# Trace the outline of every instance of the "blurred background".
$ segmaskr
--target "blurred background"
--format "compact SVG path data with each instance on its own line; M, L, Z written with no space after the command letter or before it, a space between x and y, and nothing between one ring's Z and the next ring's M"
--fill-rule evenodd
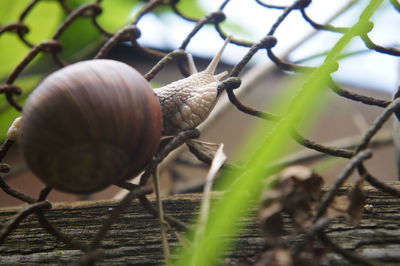
M397 57L369 50L361 40L355 39L345 52L348 56L341 60L339 69L334 75L335 80L348 90L381 99L391 99L398 85L399 73L399 61ZM322 109L316 107L317 121L311 130L301 133L316 142L327 144L334 142L339 146L356 144L361 135L382 111L379 107L365 105L345 99L330 91ZM316 31L302 18L300 12L293 11L278 29L275 35L278 41L273 50L277 55L290 61L312 66L320 65L326 53L342 35L326 31ZM293 87L293 75L277 69L262 50L250 62L241 77L243 85L237 92L243 102L254 107L268 111L272 103L285 91ZM201 140L224 144L229 163L240 163L240 152L259 120L244 114L231 105L224 93L209 120L202 128ZM224 11L226 19L221 25L223 30L236 38L253 41L263 38L283 10L265 8L253 0L229 1ZM145 15L138 25L142 32L138 42L141 46L168 52L178 48L195 24L180 17L166 7ZM174 154L162 167L161 176L164 194L200 191L207 169L184 149ZM89 19L83 17L73 23L60 39L64 46L61 56L68 63L91 58L105 40ZM51 37L67 15L57 1L42 1L27 15L25 23L31 28L25 39L35 45ZM306 10L308 15L315 21L322 24L328 21L335 26L342 27L351 26L358 18L360 11L369 1L334 1L314 0ZM103 11L96 20L102 27L113 33L131 21L147 1L121 0L102 0ZM387 47L399 47L400 26L400 14L386 0L373 19L375 27L369 36L376 44ZM366 165L372 174L385 181L397 180L397 171L390 137L391 122L378 137L382 139L373 157ZM11 172L2 176L8 184L33 196L38 194L43 184L33 176L19 156L18 146L14 146L3 161L11 166ZM5 32L0 35L0 79L2 85L10 73L28 53L30 49L13 33ZM192 40L187 49L193 55L199 71L204 68L222 45L223 41L212 25L203 28ZM25 91L18 99L22 104L29 93L43 77L54 70L55 66L49 55L43 54L33 61L16 82ZM107 57L126 62L144 74L159 60L122 41L111 52ZM305 160L301 163L314 167L324 178L326 183L330 185L345 163L345 160L324 156ZM182 13L190 17L200 18L218 9L223 1L201 0L181 0L177 6ZM30 0L3 0L0 4L0 26L15 22ZM223 63L218 67L219 71L229 70L247 53L249 48L229 44L223 55ZM0 101L0 138L4 141L6 132L13 119L19 115L2 97ZM158 86L182 78L176 64L170 64L153 79L153 85ZM92 195L88 199L104 199L121 197L124 193L119 188L112 187ZM68 201L82 199L74 195L53 191L48 198L52 201ZM18 205L22 203L0 191L0 206ZM296 158L308 158L314 154L294 142L296 148L293 152ZM65 0L65 4L73 9L91 1ZM290 5L293 1L271 1L267 4Z

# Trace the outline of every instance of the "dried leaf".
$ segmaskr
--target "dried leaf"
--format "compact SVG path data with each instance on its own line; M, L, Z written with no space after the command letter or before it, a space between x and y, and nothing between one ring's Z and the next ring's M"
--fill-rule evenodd
M191 153L196 156L196 158L205 163L209 165L211 164L220 145L219 143L206 142L194 139L187 141L187 145Z
M253 266L254 264L254 259L252 258L242 258L236 259L238 258L229 258L225 260L223 266Z
M320 197L321 188L323 183L322 178L315 173L309 168L302 166L293 166L282 171L277 177L277 183L275 189L264 192L263 196L262 205L259 211L259 218L262 230L267 242L272 245L278 243L280 238L285 232L282 226L282 213L287 213L291 218L295 226L300 229L309 228L312 224L313 212Z
M284 235L283 224L283 218L281 214L282 210L281 199L281 191L274 189L276 190L268 190L264 192L263 197L262 205L259 210L258 214L258 218L260 223L261 229L266 241L269 245L274 246L278 243L280 236Z
M298 165L294 165L296 166L293 166L286 168L280 172L279 176L282 181L287 179L294 178L298 179L299 180L306 180L310 178L313 174L312 170L309 168L304 166Z
M346 196L336 196L328 208L326 214L327 217L331 218L346 217L347 219L348 215L348 211L350 204L349 198Z
M281 181L279 188L282 193L282 200L283 210L289 214L293 220L296 227L302 229L306 228L312 225L312 212L315 208L317 201L320 197L321 189L323 183L323 179L309 168L302 166L292 166L281 172L279 176Z
M291 255L289 250L284 249L280 248L277 248L263 253L260 257L258 261L253 265L255 266L290 266L294 265L292 259Z
M224 145L221 143L218 147L217 151L216 151L208 173L206 179L204 187L204 195L200 209L199 224L197 229L196 234L200 235L204 232L208 218L210 206L211 194L211 190L213 182L220 168L221 168L227 157L224 153L223 150Z
M363 180L359 180L348 196L350 204L347 210L351 224L354 225L359 225L364 210L365 200L365 196L363 188Z
M223 151L224 145L225 144L222 143L218 144L218 148L214 154L212 162L208 173L206 178L206 182L212 182L215 178L215 177L219 170L223 165L227 158L226 154Z
M276 214L282 211L282 207L280 203L281 202L275 201L273 202L272 202L263 208L260 209L259 214L259 218L263 220L267 219Z
M365 201L365 197L363 189L363 180L359 180L355 186L352 190L348 195L338 196L336 197L328 208L326 213L326 217L333 218L343 217L349 219L352 225L359 225L364 209Z
M285 232L283 226L283 218L281 212L282 208L279 202L275 201L259 211L259 217L261 229L264 237L267 244L271 246L275 246L279 242L279 238L286 233Z
M323 184L323 178L318 175L309 168L304 166L299 166L295 166L289 167L284 170L280 173L281 180L293 179L297 181L307 193L311 198L313 200L318 200L320 196L321 188Z
M302 251L301 253L296 256L292 258L293 262L293 266L315 266L328 265L327 262L327 250L324 248L318 248L312 247L310 244L310 247L306 250Z
M289 249L281 248L276 248L263 252L259 257L259 258L253 266L314 266L327 265L327 250L324 248L316 248L310 245L305 250L301 252L296 254L292 253Z

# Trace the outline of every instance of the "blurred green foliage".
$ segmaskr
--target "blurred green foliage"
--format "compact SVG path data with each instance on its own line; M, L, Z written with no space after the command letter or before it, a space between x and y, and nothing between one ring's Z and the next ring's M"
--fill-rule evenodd
M62 20L63 13L62 9L56 1L46 1L41 3L28 14L25 21L30 29L25 38L30 42L35 45L50 38ZM18 37L15 33L5 32L0 37L0 61L2 62L0 65L0 80L3 80L22 60L30 50ZM18 19L21 13L26 7L30 1L26 0L2 0L0 3L0 25L4 25L18 21Z

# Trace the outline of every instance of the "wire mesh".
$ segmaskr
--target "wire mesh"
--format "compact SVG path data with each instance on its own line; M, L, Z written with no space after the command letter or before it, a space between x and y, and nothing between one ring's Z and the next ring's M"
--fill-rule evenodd
M186 49L193 37L207 25L211 25L223 40L229 36L220 25L226 18L224 9L231 1L225 0L217 10L200 19L196 19L186 16L179 10L178 1L152 0L147 2L138 12L132 22L114 33L109 33L96 20L103 10L101 0L81 5L75 9L71 8L65 0L56 1L67 15L51 38L38 44L33 44L25 36L31 29L26 22L27 17L33 9L43 1L32 0L21 13L18 20L13 23L0 26L0 39L6 33L12 33L30 50L23 59L9 74L4 83L0 85L0 94L3 94L9 105L21 112L23 108L18 99L23 90L15 83L30 63L41 54L49 54L56 65L61 68L67 65L61 54L65 46L59 39L77 19L84 17L90 19L93 25L106 40L93 57L97 59L106 57L112 48L124 41L148 55L159 58L159 62L144 76L149 82L159 73L168 62L173 61L177 62L182 75L188 76ZM58 240L86 253L82 261L94 261L100 257L99 247L106 234L121 212L136 197L149 213L157 217L159 213L146 196L152 189L146 184L149 177L160 162L172 151L190 139L198 137L199 132L195 130L180 133L157 153L154 160L150 162L140 180L139 186L129 183L117 184L122 188L131 191L121 201L88 245L73 239L61 231L46 218L46 210L51 209L51 203L45 200L51 191L51 187L45 187L37 198L9 186L0 176L0 186L4 192L28 204L11 220L0 229L0 244L7 240L7 236L13 232L24 218L31 214L35 214L43 228ZM270 28L265 36L256 42L251 42L232 37L230 43L249 48L246 55L233 66L227 79L219 84L219 91L226 91L230 102L241 112L254 117L275 122L282 118L278 115L266 112L244 104L235 94L235 90L240 84L239 76L256 52L262 50L266 51L266 57L274 63L278 69L295 73L312 70L315 68L286 61L275 55L273 49L277 42L274 34L286 18L294 12L299 12L305 21L317 30L344 34L349 28L322 25L314 21L306 12L312 0L298 0L288 6L275 6L259 0L255 0L261 8L281 10L281 15ZM348 166L334 185L319 210L318 215L321 216L345 180L356 169L361 177L378 189L399 197L400 193L395 187L382 182L371 174L363 164L363 160L371 155L368 149L372 138L389 118L400 107L400 100L383 100L355 93L344 89L332 78L329 83L329 88L339 96L368 105L382 107L382 112L374 124L365 132L362 140L356 148L352 149L333 147L315 142L303 136L294 127L290 133L293 139L305 147L329 155L349 159ZM160 8L167 8L179 18L193 23L193 28L177 49L166 54L156 50L141 46L138 42L141 30L138 24L147 15ZM366 33L360 36L367 48L389 56L400 56L400 50L393 47L384 47L374 43ZM11 140L6 140L0 148L0 161L2 161L15 143ZM167 221L178 230L184 230L187 226L172 217L166 216ZM7 173L12 166L1 162L0 173ZM399 3L395 0L389 1L395 10L400 11ZM194 148L190 150L201 159L200 153ZM210 158L203 158L203 162L210 163Z

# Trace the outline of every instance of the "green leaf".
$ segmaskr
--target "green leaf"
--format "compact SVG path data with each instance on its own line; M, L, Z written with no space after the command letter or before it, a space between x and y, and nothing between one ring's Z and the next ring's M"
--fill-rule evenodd
M207 15L207 13L202 7L199 0L182 0L184 1L179 1L177 5L178 10L186 16L196 19L200 19Z
M94 26L90 18L83 17L75 20L66 30L60 37L60 41L64 47L62 52L61 57L68 62L71 62L81 60L87 57L91 54L95 52L105 38L100 33Z
M84 17L80 17L73 22L61 36L60 40L64 47L61 57L70 62L84 59L95 52L105 40L106 38L94 25L91 18ZM102 0L101 5L103 12L96 18L99 25L109 32L114 33L125 25L129 23L132 18L132 11L139 1L137 0ZM78 8L80 5L93 2L94 1L83 1L76 0L71 3L68 3L71 8Z
M21 13L31 1L27 0L3 0L1 1L0 2L0 25L3 25L15 22L17 21Z
M29 31L26 35L27 40L31 42L35 45L40 43L50 38L60 23L63 13L62 9L56 1L40 1L29 13L23 22L28 26ZM0 35L0 80L4 80L10 73L26 56L31 49L21 41L16 33L6 32ZM0 2L1 18L0 16L1 25L17 22L18 18L30 1L23 1L3 0Z
M100 25L104 27L108 32L114 32L121 28L132 20L133 16L132 12L134 9L140 2L139 0L117 0L119 1L111 0L103 0L101 4L103 11L99 17L98 16L98 21Z
M251 39L253 36L252 31L248 29L247 30L246 25L243 25L237 22L231 21L225 21L221 23L221 27L223 31L227 33L229 35L233 35L237 38Z
M180 13L181 13L186 17L193 19L200 19L207 15L208 13L204 10L200 4L200 0L182 0L178 2L176 6ZM154 10L153 14L154 14L160 17L165 14L170 14L172 13L172 9L167 5L161 5ZM168 2L170 1L165 1Z
M130 22L133 16L132 12L137 5L144 0L104 0L99 4L102 8L102 13L96 18L100 25L110 32L114 32ZM96 2L92 0L72 0L67 3L69 7L75 9L84 4Z
M54 34L60 23L64 14L64 12L60 5L55 1L41 1L31 10L25 20L25 24L29 27L29 31L25 37L35 45L36 45L51 38L52 35Z
M75 9L79 7L84 4L91 3L95 3L95 0L70 0L66 1L67 6L72 9Z
M4 81L11 72L23 59L30 49L20 41L16 34L6 32L0 36L0 63L1 61L0 68L0 81Z

